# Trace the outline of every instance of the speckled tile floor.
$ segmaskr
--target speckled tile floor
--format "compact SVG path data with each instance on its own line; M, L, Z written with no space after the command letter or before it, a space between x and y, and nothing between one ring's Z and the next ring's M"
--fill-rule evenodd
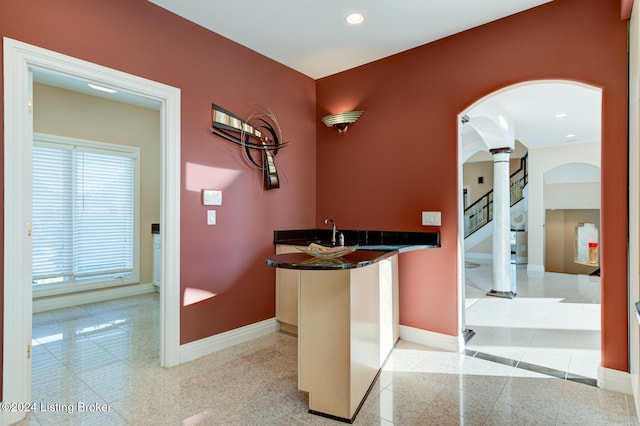
M158 299L156 294L141 296L34 315L33 328L34 341L32 390L35 409L22 424L60 425L75 424L100 425L326 425L342 423L307 413L307 395L297 390L297 337L281 333L274 333L174 368L161 369L158 357ZM532 425L595 425L638 424L632 397L460 354L445 352L403 341L399 341L356 419L356 425ZM84 412L78 411L79 403L86 404Z

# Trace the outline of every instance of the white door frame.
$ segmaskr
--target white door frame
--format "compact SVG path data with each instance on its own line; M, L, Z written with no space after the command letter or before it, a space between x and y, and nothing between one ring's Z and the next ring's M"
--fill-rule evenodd
M45 70L105 85L160 102L161 133L161 205L160 220L162 227L162 279L160 289L160 362L163 367L179 365L180 335L180 149L180 89L4 37L4 282L3 367L2 402L25 402L31 400L31 361L26 355L31 342L32 291L31 286L31 241L30 237L32 192L31 187L31 164L33 132L32 120L31 73L34 69ZM0 410L0 425L10 424L20 420L25 413Z

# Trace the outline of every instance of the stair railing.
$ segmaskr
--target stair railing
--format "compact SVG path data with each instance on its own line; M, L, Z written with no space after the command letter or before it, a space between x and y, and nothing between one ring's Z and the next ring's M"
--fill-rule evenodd
M493 220L493 190L490 190L464 210L465 238L469 236ZM520 168L510 175L510 206L512 206L524 198L524 189L528 182L528 152L520 159Z

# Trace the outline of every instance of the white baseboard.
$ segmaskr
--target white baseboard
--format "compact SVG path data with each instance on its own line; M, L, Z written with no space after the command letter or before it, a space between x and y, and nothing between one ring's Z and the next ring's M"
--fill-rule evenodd
M399 334L401 339L407 341L447 351L461 353L464 349L464 338L462 335L458 336L452 336L411 327L400 325L399 328Z
M274 318L252 324L195 341L180 346L180 364L186 363L210 354L247 341L275 332L279 329L278 321Z
M528 263L527 267L527 271L530 272L545 272L545 270L544 265L543 265Z
M638 375L629 373L629 375L632 391L632 395L634 400L634 404L636 409L636 413L640 412L640 398L638 386Z
M58 296L49 297L34 299L32 310L35 313L81 305L139 295L157 291L152 283L147 284L139 284L88 291L74 294L66 294Z
M624 394L633 395L632 385L629 373L613 369L611 369L600 366L598 368L598 376L597 381L598 387L608 390L624 393Z

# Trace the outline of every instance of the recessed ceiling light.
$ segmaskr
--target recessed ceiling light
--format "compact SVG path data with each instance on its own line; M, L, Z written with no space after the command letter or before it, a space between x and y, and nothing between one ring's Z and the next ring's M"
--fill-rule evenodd
M566 113L557 113L556 115L555 113L555 118L559 118L557 119L564 118L565 118L569 115Z
M576 136L576 134L570 133L568 134L567 134L564 136L568 139L575 138Z
M347 23L352 24L359 24L363 22L364 21L364 17L362 14L358 13L353 13L349 15L346 18Z
M99 91L105 92L110 94L117 93L117 90L112 89L89 83L88 82L88 86L93 89Z

